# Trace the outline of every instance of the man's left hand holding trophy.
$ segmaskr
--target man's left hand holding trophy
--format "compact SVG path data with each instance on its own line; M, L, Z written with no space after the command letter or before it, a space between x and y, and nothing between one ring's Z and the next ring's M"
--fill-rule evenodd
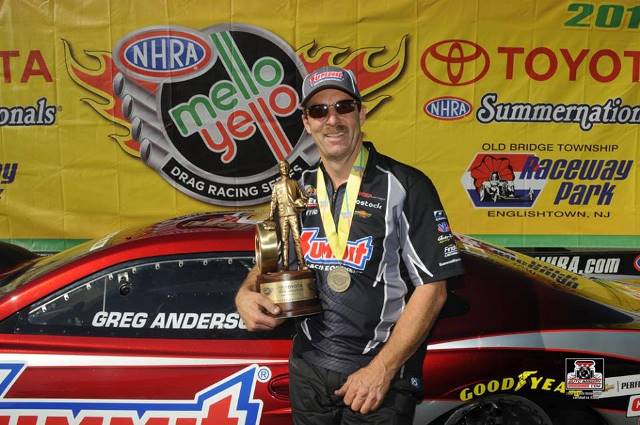
M299 216L305 209L308 198L297 182L289 176L290 165L285 161L279 161L280 177L273 187L269 219L257 225L256 244L256 256L260 274L257 281L261 293L267 296L280 307L281 312L277 317L293 317L317 313L321 310L316 288L315 274L307 268L305 263L300 240L300 221ZM289 251L290 241L293 241L298 262L298 270L290 270Z

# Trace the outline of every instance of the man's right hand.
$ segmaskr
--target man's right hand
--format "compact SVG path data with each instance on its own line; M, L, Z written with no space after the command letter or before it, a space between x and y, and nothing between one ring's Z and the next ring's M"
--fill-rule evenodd
M280 312L280 308L264 295L254 290L257 273L254 268L249 274L236 295L235 302L237 310L249 331L257 331L272 330L279 325L283 323L285 319L272 317Z

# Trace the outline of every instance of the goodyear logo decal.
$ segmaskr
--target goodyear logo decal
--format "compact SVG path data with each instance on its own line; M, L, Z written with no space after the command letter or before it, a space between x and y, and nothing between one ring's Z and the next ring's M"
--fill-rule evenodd
M113 417L131 419L131 425L158 423L179 423L185 420L200 420L202 424L215 422L221 424L232 423L240 425L254 425L259 423L263 405L262 400L253 399L256 379L268 369L252 365L198 392L192 400L141 400L129 401L125 400L45 399L8 399L3 397L26 367L25 363L0 364L0 395L0 419L8 417L18 419L22 416L37 417L39 423L48 423L47 418L61 425L66 418L66 425L79 423L87 419L93 424L107 424ZM232 422L223 421L228 417Z

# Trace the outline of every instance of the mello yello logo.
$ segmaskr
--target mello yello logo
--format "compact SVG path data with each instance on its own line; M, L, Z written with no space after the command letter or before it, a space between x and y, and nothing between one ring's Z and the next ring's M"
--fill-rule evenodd
M198 31L180 27L152 27L134 32L119 42L114 54L121 74L115 75L114 86L125 107L134 138L139 141L141 158L178 189L193 197L216 204L237 206L260 203L269 199L273 182L278 178L277 162L286 158L297 175L316 161L312 141L304 132L299 105L301 82L306 72L303 64L290 46L273 34L261 28L235 23L218 25Z
M343 48L305 44L296 52L283 40L265 29L240 23L224 23L201 29L172 26L157 26L142 28L125 35L116 43L112 54L104 50L86 51L84 55L100 62L98 69L82 65L74 55L71 43L63 41L68 74L73 81L93 96L82 100L103 117L127 132L108 135L127 153L142 160L174 187L189 196L211 204L237 206L258 204L270 200L272 184L279 178L277 162L285 158L291 163L292 177L296 178L319 159L312 138L304 132L299 105L302 81L307 72L328 65L341 66L356 73L362 95L366 96L398 78L404 67L407 37L402 37L396 55L380 66L371 66L372 58L380 53L379 47L360 47L346 58ZM378 96L365 101L368 111L375 110L387 96Z
M225 164L235 160L238 141L250 139L258 130L267 141L272 153L278 160L283 160L292 151L292 147L276 117L288 117L295 111L299 102L297 92L291 87L282 83L284 72L282 64L272 57L264 57L256 62L253 69L249 69L244 61L237 61L230 57L223 56L223 60L228 60L226 68L231 70L232 79L219 81L212 85L207 96L199 94L191 98L188 102L179 104L169 110L171 118L184 138L198 132L206 147L212 151L221 154L220 160ZM222 47L225 37L215 34L216 45Z

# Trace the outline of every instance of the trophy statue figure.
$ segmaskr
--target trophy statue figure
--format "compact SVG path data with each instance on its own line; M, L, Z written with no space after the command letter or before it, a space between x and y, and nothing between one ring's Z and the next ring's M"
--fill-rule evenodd
M315 277L314 273L308 269L305 263L300 240L300 225L299 214L304 211L308 198L295 180L289 177L290 168L287 161L280 161L278 165L280 173L280 177L273 187L269 219L257 225L256 244L256 254L258 266L261 273L258 277L258 285L261 293L267 296L280 307L281 312L277 317L293 317L317 313L320 309L320 304L317 295ZM290 270L289 252L291 239L293 241L298 262L298 270ZM282 259L281 264L278 268L278 258Z

